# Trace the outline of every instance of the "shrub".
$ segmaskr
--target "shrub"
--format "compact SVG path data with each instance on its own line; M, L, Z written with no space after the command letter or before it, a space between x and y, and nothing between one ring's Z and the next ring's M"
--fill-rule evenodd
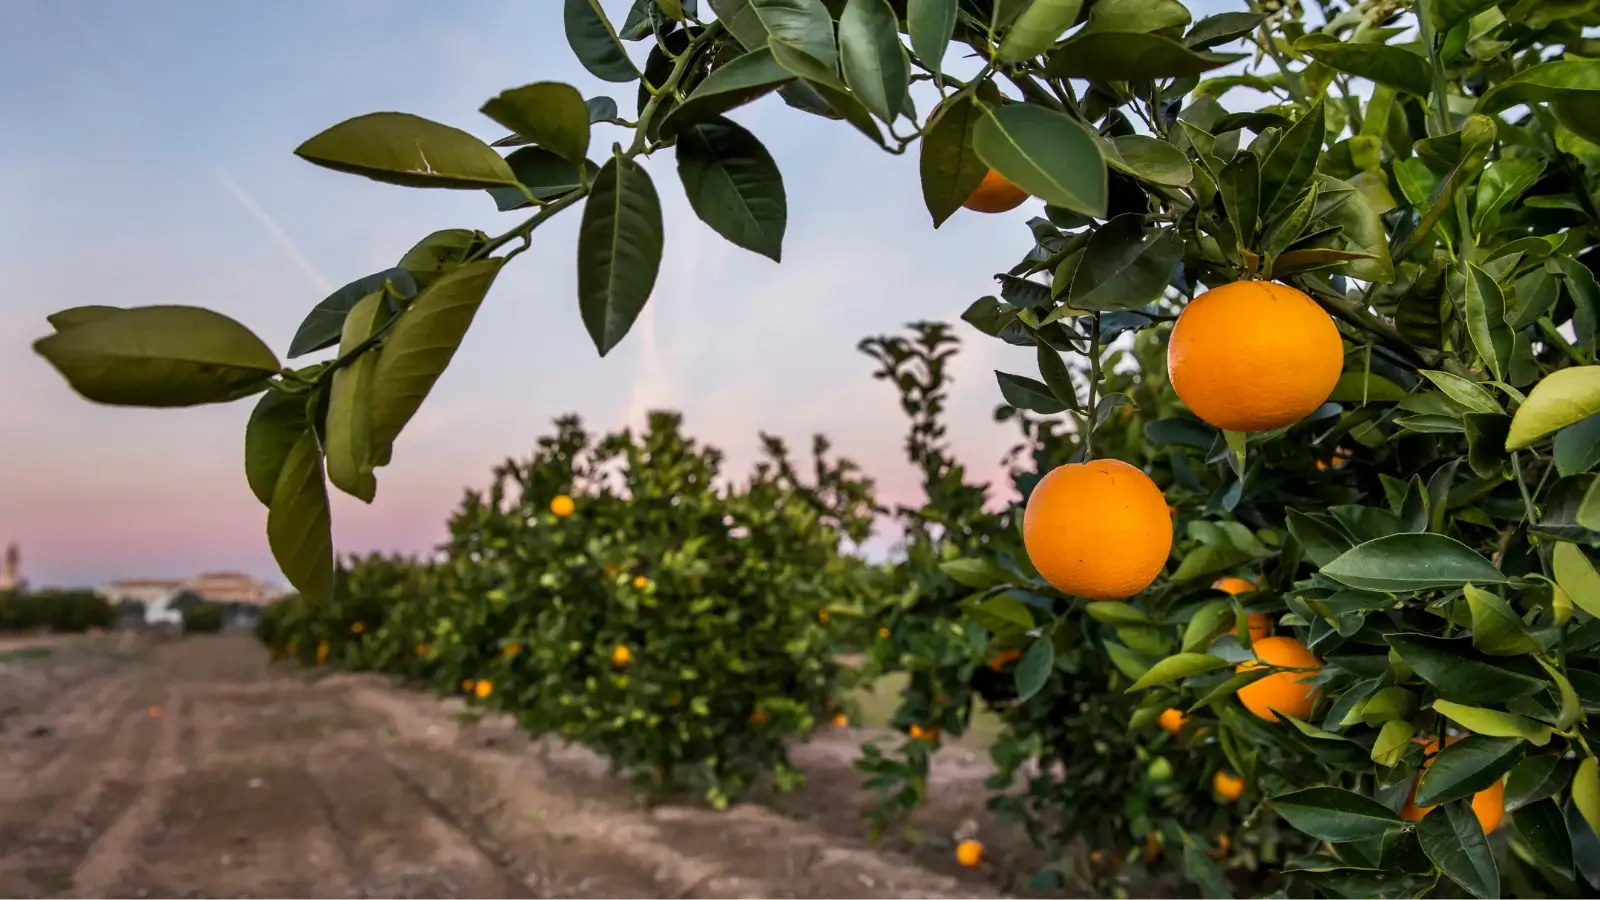
M91 589L72 590L46 590L27 592L8 592L0 595L0 630L44 630L67 633L80 633L95 628L110 628L118 618L115 608Z
M184 634L199 634L218 633L223 629L225 617L224 606L209 602L203 602L199 604L188 606L183 610L182 625Z

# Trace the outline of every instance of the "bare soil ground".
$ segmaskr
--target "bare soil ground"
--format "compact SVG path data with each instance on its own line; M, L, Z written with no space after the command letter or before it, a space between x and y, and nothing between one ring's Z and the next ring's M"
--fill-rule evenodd
M948 838L960 830L990 841L984 808L986 759L958 747L940 754L929 806L917 823L935 841L903 851L868 847L858 814L868 801L851 766L863 733L839 728L794 751L809 786L775 808L747 803L722 813L690 806L643 807L585 750L551 742L531 743L500 718L473 722L452 704L397 688L374 676L316 677L269 663L248 637L228 636L133 647L115 635L21 648L0 641L0 896L141 897L999 897L1001 865L982 872L959 870L950 861Z

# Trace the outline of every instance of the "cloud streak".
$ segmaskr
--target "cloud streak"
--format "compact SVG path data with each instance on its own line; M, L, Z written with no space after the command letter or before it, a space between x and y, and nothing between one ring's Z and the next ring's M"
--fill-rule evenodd
M312 282L323 293L331 293L334 289L332 282L322 274L300 249L271 215L225 170L213 165L212 175L246 210L266 231L279 248Z

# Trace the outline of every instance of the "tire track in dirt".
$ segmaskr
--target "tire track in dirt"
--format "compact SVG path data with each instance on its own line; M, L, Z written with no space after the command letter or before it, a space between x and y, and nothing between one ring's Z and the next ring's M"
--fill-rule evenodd
M665 807L649 810L631 807L614 787L585 790L588 779L575 772L554 770L534 757L475 747L462 739L461 729L436 702L403 696L369 683L352 687L352 702L385 714L406 746L392 755L400 767L417 767L430 757L434 768L428 784L453 795L446 805L500 804L482 819L490 830L516 835L520 841L547 839L645 865L670 895L684 897L942 897L993 896L990 892L926 870L890 855L839 845L817 829L784 818L769 809L745 805L721 813L691 807Z

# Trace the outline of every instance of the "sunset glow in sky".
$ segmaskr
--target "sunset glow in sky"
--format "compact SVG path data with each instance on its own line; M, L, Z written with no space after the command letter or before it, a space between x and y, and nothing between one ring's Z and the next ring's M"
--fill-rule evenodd
M274 0L270 2L8 0L0 4L0 272L0 544L16 539L34 584L88 585L119 577L186 577L210 569L238 569L282 583L263 536L266 512L247 490L242 469L243 427L252 403L171 411L108 408L82 401L29 346L48 331L45 315L78 304L210 306L245 323L281 353L307 310L332 289L392 264L418 239L437 228L470 227L498 234L516 222L481 192L413 191L319 169L291 155L302 140L347 117L380 110L410 111L494 140L504 132L476 109L502 89L540 80L564 80L633 111L635 86L602 84L579 66L564 43L557 0ZM692 216L668 151L647 163L665 204L667 257L649 309L620 347L600 360L579 318L575 293L575 210L556 218L497 282L453 364L399 442L371 506L334 493L335 541L341 552L425 551L443 539L445 520L467 485L479 485L504 457L525 455L557 414L579 412L593 431L640 423L647 408L681 408L690 434L727 450L730 472L747 471L765 429L804 449L819 430L876 478L884 503L914 501L917 477L901 454L905 423L889 385L875 381L855 342L920 318L952 321L1026 251L1037 201L1000 217L960 214L935 232L920 199L915 149L901 158L877 151L850 127L793 111L773 95L731 115L759 135L780 164L788 191L789 223L782 265L730 246ZM1033 356L958 326L967 347L957 361L950 413L955 450L976 474L994 478L1016 432L989 417L999 398L990 369L1030 372ZM590 152L601 154L624 132L600 125ZM1197 17L1244 4L1211 0L1189 4ZM619 23L628 0L605 4Z

